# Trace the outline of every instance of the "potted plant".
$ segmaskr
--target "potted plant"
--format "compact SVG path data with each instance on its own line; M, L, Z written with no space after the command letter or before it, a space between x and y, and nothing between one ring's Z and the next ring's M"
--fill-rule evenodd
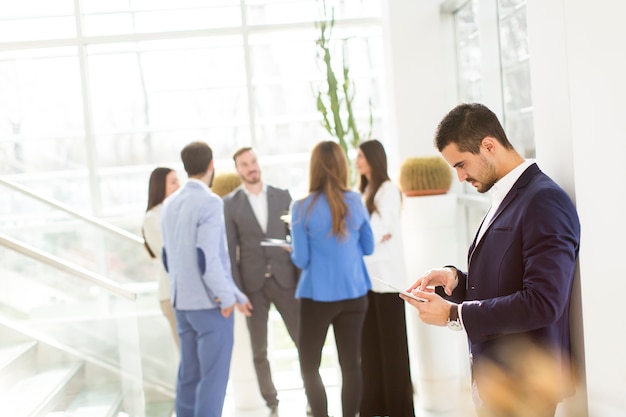
M325 0L320 0L320 20L314 24L319 31L319 36L316 41L318 59L326 76L324 87L318 89L316 98L317 110L322 114L322 124L329 134L337 139L349 162L353 159L350 151L356 149L358 145L363 139L367 139L371 136L373 121L371 100L369 100L369 127L366 133L358 130L353 112L353 103L355 92L355 83L350 77L349 68L343 53L340 76L333 66L331 49L340 41L344 47L348 39L333 39L333 32L335 21L333 7L328 16ZM354 171L351 166L351 179L354 180Z
M225 172L223 173L217 174L214 178L211 188L213 192L221 197L223 197L232 191L236 188L241 184L241 180L238 174L233 172Z
M407 196L435 195L447 193L451 187L452 179L452 172L446 161L442 158L438 156L409 157L401 164L399 183L402 192Z

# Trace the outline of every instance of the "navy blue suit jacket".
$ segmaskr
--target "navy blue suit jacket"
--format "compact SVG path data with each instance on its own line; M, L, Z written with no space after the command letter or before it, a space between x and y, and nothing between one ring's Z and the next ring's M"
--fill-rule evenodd
M457 302L464 301L462 315L474 366L486 357L499 363L502 359L501 347L515 345L520 337L554 353L567 373L570 369L570 342L569 319L570 298L580 242L580 226L576 210L569 196L533 163L518 179L497 210L480 241L471 245L468 255L468 273L459 271L459 283L449 300ZM507 360L515 360L515 356L518 352L513 351Z

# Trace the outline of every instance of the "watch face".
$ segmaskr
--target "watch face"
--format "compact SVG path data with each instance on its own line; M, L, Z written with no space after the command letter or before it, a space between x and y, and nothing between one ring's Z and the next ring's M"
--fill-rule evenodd
M448 328L451 330L458 331L462 330L462 326L460 322L457 320L453 320L455 321L449 321L446 323Z

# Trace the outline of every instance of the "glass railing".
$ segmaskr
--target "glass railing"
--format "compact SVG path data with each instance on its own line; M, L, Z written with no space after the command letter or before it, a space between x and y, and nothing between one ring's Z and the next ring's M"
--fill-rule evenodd
M177 354L167 323L160 312L155 294L146 295L127 288L122 284L6 235L0 232L0 317L2 324L36 340L57 347L60 351L82 360L101 372L90 371L90 375L103 386L118 386L123 392L123 408L128 415L145 417L147 407L155 403L171 407L173 401ZM0 349L15 342L2 337Z
M147 255L141 237L89 215L77 212L62 203L42 197L15 183L0 178L0 231L20 241L113 280L121 284L156 283L157 265Z
M112 286L107 291L97 285L89 290L83 288L78 296L83 297L83 289L95 297L84 305L98 308L101 304L108 306L113 301L104 301L94 295L104 292L111 298L118 288L135 294L136 300L130 303L137 311L137 330L141 344L141 353L144 378L163 382L165 391L173 390L178 354L165 319L160 309L157 293L157 277L159 265L147 255L141 237L96 218L76 211L62 203L45 198L13 182L0 178L0 232L5 234L48 255L82 268L89 273L106 278ZM46 299L52 297L58 300L49 309L59 308L59 315L65 308L61 300L73 297L72 271L42 272L56 269L44 264L39 264L30 257L3 251L0 260L8 276L27 276L22 285L33 287L31 297ZM268 331L268 355L271 362L274 379L278 390L300 388L301 382L297 350L289 337L278 312L272 309ZM325 385L336 385L339 381L338 365L333 335L330 330L324 347L321 371ZM20 286L20 298L25 297L29 290ZM82 311L87 319L91 316L86 306ZM8 279L0 277L0 285L4 286ZM126 299L125 295L117 294L120 301ZM95 341L96 346L87 346L86 349L100 348ZM92 329L97 333L97 322ZM90 326L85 318L85 326Z

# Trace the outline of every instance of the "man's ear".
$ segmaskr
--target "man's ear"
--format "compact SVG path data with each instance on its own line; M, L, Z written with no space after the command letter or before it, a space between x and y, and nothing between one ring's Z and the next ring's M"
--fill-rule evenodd
M481 145L481 147L485 149L488 153L492 153L496 148L496 142L497 142L495 138L488 136L487 136L482 140Z

